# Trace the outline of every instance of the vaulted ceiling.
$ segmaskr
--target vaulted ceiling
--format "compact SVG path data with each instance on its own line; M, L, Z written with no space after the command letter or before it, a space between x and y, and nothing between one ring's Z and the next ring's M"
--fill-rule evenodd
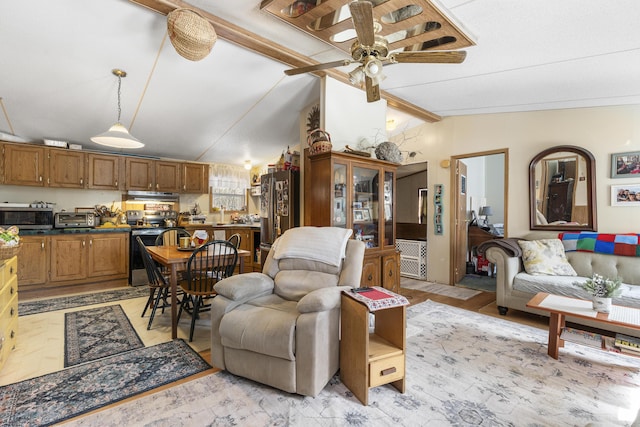
M260 8L260 0L211 1L207 0L102 0L25 0L0 3L0 96L4 108L0 116L0 130L30 139L54 138L77 143L91 149L101 148L88 139L106 130L116 119L117 80L110 71L120 67L129 74L122 82L122 121L145 146L137 154L240 165L247 159L255 163L271 161L282 149L299 141L298 113L320 97L319 77L309 74L286 77L283 72L290 67L349 58L347 53L298 30ZM467 58L463 64L398 64L385 67L386 79L380 84L384 95L395 108L388 112L396 121L398 130L428 121L459 115L632 104L640 104L640 34L636 28L640 18L640 3L634 0L564 0L513 1L443 0L433 3L450 15L477 45L466 48ZM190 5L203 11L220 36L209 57L193 63L179 56L166 38L166 12ZM344 78L354 65L328 72L337 78Z

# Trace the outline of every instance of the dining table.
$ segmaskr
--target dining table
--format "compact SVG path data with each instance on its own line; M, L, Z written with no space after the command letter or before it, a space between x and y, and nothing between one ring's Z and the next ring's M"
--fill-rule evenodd
M165 246L147 246L148 252L155 261L167 268L170 274L169 276L171 296L171 318L172 328L171 335L172 339L177 339L177 314L178 308L177 300L178 272L186 270L187 263L193 251L189 250L185 250L173 245ZM252 255L250 251L238 249L239 272L244 272L244 260ZM219 255L213 254L214 257Z

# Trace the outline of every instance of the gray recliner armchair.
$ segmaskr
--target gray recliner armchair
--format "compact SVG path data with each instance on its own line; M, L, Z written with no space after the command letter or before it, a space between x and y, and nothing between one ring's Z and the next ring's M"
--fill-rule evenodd
M351 230L329 227L299 227L287 231L273 244L261 273L250 273L233 276L219 282L215 287L218 296L212 301L211 316L211 356L213 365L237 375L293 393L315 397L339 369L340 294L342 290L359 286L365 248L363 242L349 239Z

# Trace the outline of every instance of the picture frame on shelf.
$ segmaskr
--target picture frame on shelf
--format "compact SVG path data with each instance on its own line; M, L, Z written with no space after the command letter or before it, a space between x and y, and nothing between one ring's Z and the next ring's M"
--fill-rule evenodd
M611 155L611 178L623 178L640 177L640 151L633 152L615 153Z
M636 184L611 185L611 206L640 206L640 183L634 183Z
M354 222L366 222L371 220L371 218L369 209L354 209L353 212L354 218Z

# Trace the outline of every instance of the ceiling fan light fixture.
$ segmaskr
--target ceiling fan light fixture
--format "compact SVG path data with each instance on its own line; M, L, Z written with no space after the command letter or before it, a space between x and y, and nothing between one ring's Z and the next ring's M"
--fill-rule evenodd
M126 127L120 123L121 109L121 79L127 75L125 71L118 69L113 69L112 73L118 77L117 108L118 114L116 123L110 127L108 131L90 138L94 142L98 144L112 147L132 149L144 147L144 144L130 134Z
M382 75L383 64L380 60L374 57L368 57L364 65L364 74L371 78L375 78Z
M357 68L348 73L350 83L356 86L362 87L361 86L363 85L364 81L364 73L362 68L364 68L362 66L358 66Z

